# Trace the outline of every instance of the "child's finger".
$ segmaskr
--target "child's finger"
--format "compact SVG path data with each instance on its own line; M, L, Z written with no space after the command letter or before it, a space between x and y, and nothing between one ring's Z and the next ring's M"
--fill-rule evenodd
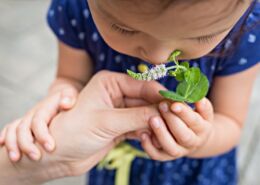
M214 116L214 112L213 107L211 103L207 98L203 98L202 100L196 103L195 102L196 111L206 120L210 122L212 122Z
M158 149L153 145L151 140L148 134L144 133L142 133L141 136L141 144L146 153L153 159L156 160L164 161L168 160L172 160L174 158L163 151Z
M0 145L3 145L5 141L6 134L7 126L5 126L1 132L0 135Z
M199 133L203 125L204 121L200 115L196 112L190 108L190 107L178 102L174 103L170 106L171 111L177 115L185 124L197 134Z
M10 159L14 162L18 161L20 158L20 152L17 145L17 141L16 130L17 126L20 122L20 120L16 120L16 121L12 123L7 126L5 142L5 146L8 152L9 156Z
M41 154L39 150L33 142L33 138L30 126L31 124L32 119L32 115L29 115L25 117L18 126L16 131L17 135L18 147L19 145L20 150L26 154L33 160L39 160L41 156Z
M75 105L78 94L77 90L73 88L68 88L64 89L61 93L60 102L60 108L63 109L70 109Z
M45 115L48 114L45 110L41 109L40 111L36 112L32 119L31 128L34 135L37 141L44 147L46 151L50 152L54 150L55 146L55 144L54 140L50 134L48 128L48 123L44 120L47 120L44 118L49 117Z
M162 148L158 141L154 135L152 135L151 140L152 140L152 144L158 149L162 149Z
M171 133L180 145L188 148L192 147L195 145L197 138L196 134L177 116L169 110L169 107L167 103L165 102L163 102L159 104L159 108L163 118L165 121Z
M171 135L162 119L159 117L154 117L149 120L149 124L151 125L153 131L161 146L167 153L173 157L177 157L181 155L182 153L182 148L177 144L172 135Z

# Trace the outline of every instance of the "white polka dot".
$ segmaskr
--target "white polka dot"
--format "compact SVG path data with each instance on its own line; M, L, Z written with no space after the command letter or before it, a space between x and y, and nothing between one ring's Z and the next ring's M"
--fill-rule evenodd
M120 55L116 55L118 56L115 56L115 61L116 63L120 63L122 59Z
M136 71L136 66L132 66L129 68L133 71Z
M247 63L247 59L245 58L241 58L238 63L240 64L238 65L243 65Z
M230 48L231 44L232 46L232 41L229 39L228 39L225 44L225 46L224 44L225 49Z
M53 17L55 13L54 10L50 10L49 12L49 16L52 17Z
M198 166L199 165L198 161L194 160L193 162L192 160L192 165L194 168Z
M257 42L256 41L256 36L253 34L249 34L248 38L248 42L253 43Z
M58 6L58 10L60 13L63 9L62 6Z
M99 38L99 37L97 33L98 32L94 32L92 35L92 39L95 43Z
M186 164L185 163L182 167L182 170L185 172L189 171L189 166Z
M84 40L85 36L85 35L82 31L81 34L80 32L78 36L80 40Z
M218 66L217 70L220 71L223 69L223 66L219 65L221 66Z
M100 61L104 61L105 59L105 54L103 53L101 53L98 58L99 58Z
M174 181L175 180L179 180L180 179L180 175L178 173L174 173L173 176Z
M60 28L59 31L60 36L61 35L65 35L65 32L63 28Z
M199 66L197 62L194 62L193 65L193 67L198 67Z
M72 19L71 21L71 25L75 27L77 24L77 20L76 19Z
M166 165L166 168L171 168L173 166L171 162L168 162L164 165Z
M202 175L198 175L198 179L199 181L203 181L204 180L204 176Z
M211 68L212 71L216 70L215 69L215 65L212 65Z
M138 159L137 162L138 165L142 165L143 163L144 162L140 159Z
M84 17L87 19L89 17L89 13L90 14L88 9L85 9L83 12Z

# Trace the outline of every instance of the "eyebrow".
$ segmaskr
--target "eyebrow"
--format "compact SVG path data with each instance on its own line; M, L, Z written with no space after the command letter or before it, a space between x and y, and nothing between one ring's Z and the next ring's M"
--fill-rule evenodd
M132 28L132 27L125 24L118 19L116 17L109 13L101 6L100 5L97 0L94 1L94 2L97 8L98 10L99 8L99 11L107 17L108 17L112 20L113 20L119 24L121 26L137 31L136 29Z

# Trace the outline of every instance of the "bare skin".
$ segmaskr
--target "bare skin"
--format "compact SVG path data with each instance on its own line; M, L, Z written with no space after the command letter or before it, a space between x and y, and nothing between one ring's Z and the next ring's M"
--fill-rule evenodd
M186 3L177 0L166 9L159 11L156 10L161 6L161 2L151 1L124 1L114 0L110 1L96 0L88 0L89 6L96 25L100 33L108 45L119 52L145 60L153 64L159 64L164 63L171 52L175 49L179 49L183 51L182 59L194 59L208 54L229 32L249 6L251 1L235 1L231 0L223 1L214 0L206 1L186 1ZM159 117L150 120L151 127L159 140L161 140L160 144L168 147L161 148L157 151L146 138L144 133L144 139L142 143L147 153L157 160L168 160L178 158L183 156L198 157L205 157L223 153L231 149L238 143L241 131L247 112L250 94L259 66L259 64L251 69L245 71L228 77L216 77L212 86L208 108L215 111L208 111L206 118L210 117L210 120L205 119L205 113L186 110L186 116L195 117L199 117L197 124L202 123L203 136L196 138L197 134L195 130L180 129L176 133L176 129L172 129L170 134L176 138L176 141L172 138L175 148L181 148L183 152L166 152L173 146L159 138L165 135L169 130L159 130L154 127L154 120L163 120ZM71 81L75 82L71 87L80 91L84 84L86 84L92 73L92 61L86 52L72 48L59 42L59 61L58 78L66 79L62 85L70 84ZM27 144L33 142L29 140L18 143L23 152L30 154L30 146ZM166 115L161 109L161 116L167 122L161 121L161 125L168 125L177 124L171 119L167 119L169 111ZM15 149L17 153L19 148L15 147L15 139L9 139L5 146L11 151ZM180 125L190 125L190 120L189 122L173 111L181 121ZM27 128L27 133L31 134L29 119L25 119L22 123ZM51 114L47 112L40 118L49 120L56 115ZM55 82L52 88L61 90L59 83ZM52 112L58 112L57 106L52 106ZM243 81L244 86L240 86L236 81ZM39 127L35 126L34 133L36 133ZM76 99L77 94L75 93L72 98ZM31 125L39 125L36 121ZM38 156L34 159L39 159L40 155L38 151ZM15 161L19 160L19 156L16 156ZM47 111L42 106L40 110ZM66 108L72 108L72 104ZM47 97L46 106L49 101ZM168 106L175 107L174 104ZM185 138L188 134L189 139ZM110 28L113 23L113 29ZM193 142L196 140L201 142Z

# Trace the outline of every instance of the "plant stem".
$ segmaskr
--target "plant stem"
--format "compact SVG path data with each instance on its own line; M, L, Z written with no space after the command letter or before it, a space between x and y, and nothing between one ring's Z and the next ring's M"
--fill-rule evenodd
M174 65L176 66L172 66L165 68L168 70L175 69L179 68L184 70L185 72L187 70L186 67L179 65Z

